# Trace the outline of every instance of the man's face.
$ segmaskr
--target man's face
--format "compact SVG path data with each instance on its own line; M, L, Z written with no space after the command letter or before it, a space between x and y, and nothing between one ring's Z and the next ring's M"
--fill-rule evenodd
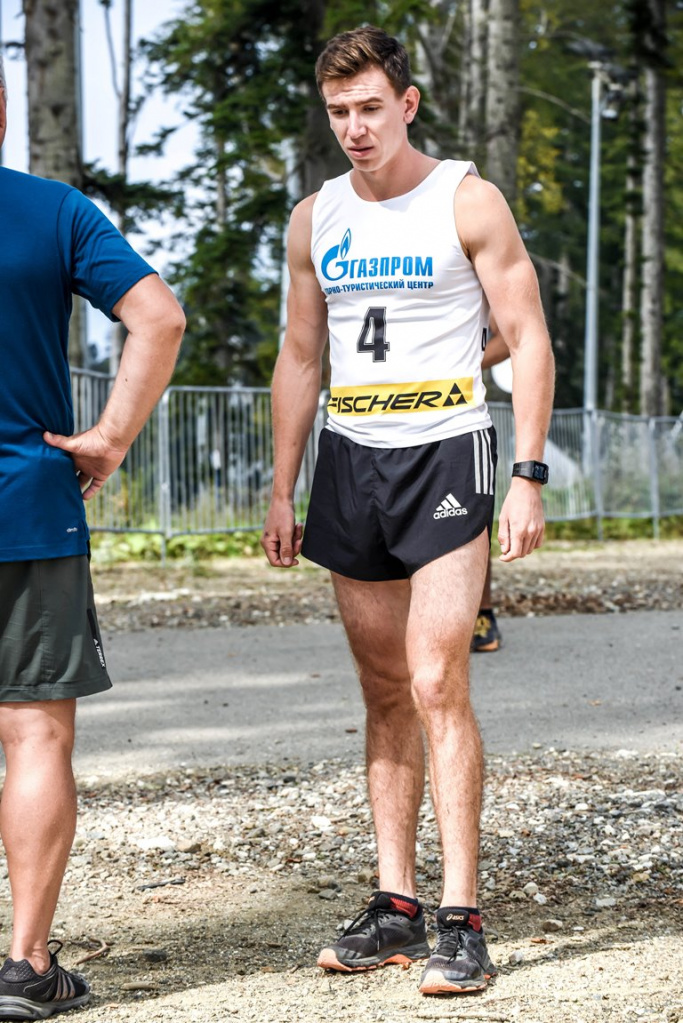
M6 97L4 89L0 89L0 147L3 144L6 131Z
M407 140L407 126L414 118L419 102L419 92L413 85L401 96L397 95L384 72L378 68L371 68L356 76L324 83L322 90L331 126L342 148L357 171L370 172L379 170L401 151Z

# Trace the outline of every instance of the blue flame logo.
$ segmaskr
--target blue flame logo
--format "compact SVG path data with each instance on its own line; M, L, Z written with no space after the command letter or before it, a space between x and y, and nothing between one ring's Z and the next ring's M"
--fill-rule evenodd
M349 228L347 229L342 240L341 245L336 245L330 248L324 255L322 259L321 268L323 274L328 280L333 281L339 280L347 274L349 265L346 259L351 246L352 236ZM329 269L333 269L333 273L328 272Z

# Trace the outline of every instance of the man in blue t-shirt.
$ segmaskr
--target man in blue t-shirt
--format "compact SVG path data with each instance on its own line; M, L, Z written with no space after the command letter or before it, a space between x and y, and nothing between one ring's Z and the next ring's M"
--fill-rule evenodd
M93 497L120 464L171 377L184 327L184 315L173 295L148 264L134 252L103 214L72 187L0 168L0 361L2 380L0 391L0 738L7 764L0 812L0 831L6 854L13 901L13 928L9 956L0 970L0 1018L42 1018L86 1003L90 995L85 980L63 969L48 946L49 934L75 829L77 801L71 764L76 698L110 688L94 606L88 562L88 535L83 502ZM75 436L67 354L68 327L73 294L81 295L114 320L121 319L128 332L119 372L104 412L95 427ZM0 147L6 128L6 85L0 57Z

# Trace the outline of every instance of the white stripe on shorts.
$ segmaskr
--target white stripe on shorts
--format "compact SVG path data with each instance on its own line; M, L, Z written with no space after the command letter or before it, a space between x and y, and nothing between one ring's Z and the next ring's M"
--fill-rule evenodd
M492 495L494 491L494 471L489 433L485 430L473 432L475 479L475 493L480 494L487 494Z

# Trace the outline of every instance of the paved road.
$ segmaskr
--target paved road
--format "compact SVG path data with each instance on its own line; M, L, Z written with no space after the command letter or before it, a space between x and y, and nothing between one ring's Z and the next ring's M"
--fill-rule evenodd
M362 757L363 707L341 627L333 625L188 630L156 630L107 636L105 649L115 687L106 694L81 700L75 765L79 776L122 777L132 772L150 772L188 764L284 762L293 758L305 762L347 754ZM565 616L503 620L505 647L499 654L473 657L473 695L488 752L526 751L536 742L557 748L652 749L683 750L683 612L642 612L608 616Z

